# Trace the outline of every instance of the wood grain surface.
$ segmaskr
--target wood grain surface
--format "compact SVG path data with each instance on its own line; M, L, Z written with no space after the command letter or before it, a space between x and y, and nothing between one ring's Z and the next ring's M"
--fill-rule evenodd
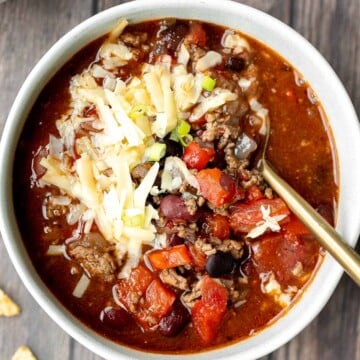
M103 0L8 0L0 4L0 129L1 133L8 113L15 96L26 76L39 59L52 44L74 26L95 13L125 1ZM360 112L360 0L245 0L240 2L267 12L291 26L311 42L324 56L332 66L342 81L350 96L358 113ZM100 358L86 349L71 338L50 319L32 298L21 282L13 267L1 240L0 242L0 287L9 293L22 307L21 315L14 318L0 318L0 360L8 360L19 346L25 344L31 347L39 360L99 360ZM344 275L331 299L321 313L309 326L290 342L261 360L325 360L360 360L360 289ZM360 253L360 245L356 249Z

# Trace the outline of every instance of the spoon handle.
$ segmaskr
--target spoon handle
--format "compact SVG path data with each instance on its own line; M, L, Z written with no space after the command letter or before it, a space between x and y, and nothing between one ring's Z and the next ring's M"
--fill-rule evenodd
M354 249L350 247L326 220L304 199L285 181L277 174L266 160L262 158L262 173L265 179L272 188L287 204L292 211L303 223L311 232L315 236L319 242L333 257L343 268L354 281L360 286L360 255L356 253Z

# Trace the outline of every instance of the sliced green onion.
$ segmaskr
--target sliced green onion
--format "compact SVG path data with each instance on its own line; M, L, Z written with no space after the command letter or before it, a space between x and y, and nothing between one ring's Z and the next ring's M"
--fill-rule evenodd
M129 117L134 120L135 119L139 118L141 116L145 115L147 110L147 106L142 104L138 104L133 106L129 114Z
M186 146L192 139L192 136L189 133L191 129L191 125L186 121L182 119L181 119L175 129L171 132L170 137L171 140L179 142L184 146ZM190 137L191 139L190 141L188 141Z
M190 132L191 128L191 125L186 121L182 119L181 119L179 124L177 125L176 130L179 137L185 136L186 135Z
M179 142L179 139L177 134L175 130L173 130L170 135L170 140L172 140L178 142Z
M166 144L157 142L150 146L151 147L146 148L144 156L147 160L148 161L158 161L163 157L165 156L166 152Z
M205 90L210 92L211 91L214 89L216 84L216 80L212 78L211 77L206 75L207 76L204 76L202 83L202 88Z
M185 147L193 140L193 136L189 134L188 135L181 137L179 140L182 146Z

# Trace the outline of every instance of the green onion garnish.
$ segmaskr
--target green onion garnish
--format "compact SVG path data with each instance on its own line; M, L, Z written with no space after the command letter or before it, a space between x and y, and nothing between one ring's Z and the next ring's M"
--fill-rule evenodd
M211 77L206 75L207 76L204 76L202 83L202 88L207 91L211 92L215 87L216 83L216 80L212 78Z
M193 136L189 134L185 136L180 138L179 140L182 146L185 147L193 140Z
M157 142L150 146L151 147L146 148L144 156L147 160L148 161L158 161L163 157L165 156L166 152L166 144Z
M172 140L178 142L179 142L179 140L178 136L176 132L176 129L175 129L171 132L170 136L170 140Z
M186 121L182 119L181 119L175 129L171 132L170 137L171 140L179 142L184 146L188 146L186 145L192 140L192 136L189 133L191 129L191 125Z
M185 136L186 135L190 132L191 128L191 125L187 122L185 120L181 119L179 124L178 124L176 128L178 136L181 137Z

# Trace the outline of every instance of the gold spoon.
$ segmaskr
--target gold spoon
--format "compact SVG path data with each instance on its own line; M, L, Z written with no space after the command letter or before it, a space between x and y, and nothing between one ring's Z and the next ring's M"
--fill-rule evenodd
M258 164L258 167L264 178L271 187L287 204L292 211L303 223L317 239L319 242L343 268L354 281L360 286L360 256L353 248L349 246L328 222L303 198L283 179L275 172L273 168L267 160L265 155L270 134L270 121L268 117L266 120L266 134L262 151L261 158Z

